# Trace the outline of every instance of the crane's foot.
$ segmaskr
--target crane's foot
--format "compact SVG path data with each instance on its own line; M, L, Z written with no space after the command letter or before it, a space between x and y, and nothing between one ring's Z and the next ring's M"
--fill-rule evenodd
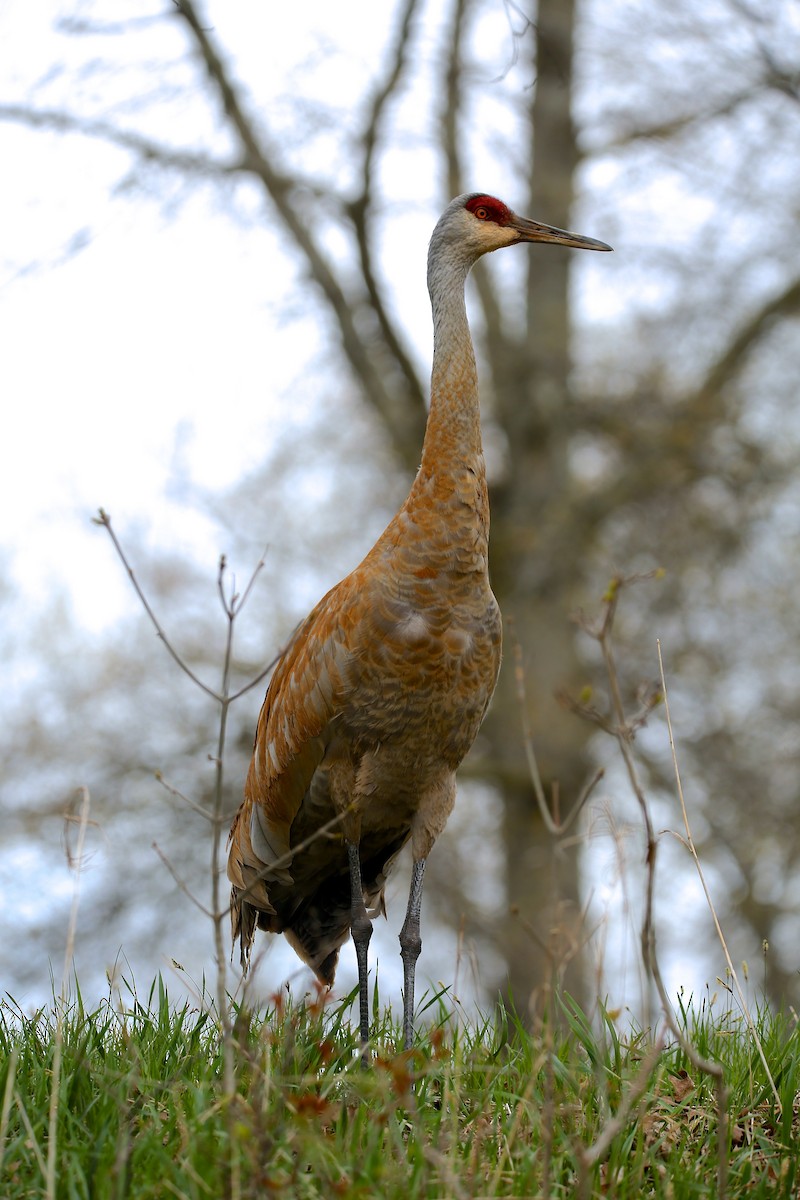
M359 849L355 843L347 842L347 849L350 872L351 892L351 933L356 951L359 983L359 1002L360 1036L362 1051L362 1066L369 1066L369 1008L368 985L368 948L372 933L372 923L367 913L364 901L360 864Z
M425 858L414 862L407 910L405 920L399 936L404 972L404 995L403 1028L404 1050L409 1050L412 1046L414 1030L414 1000L416 964L422 948L420 929L421 904Z

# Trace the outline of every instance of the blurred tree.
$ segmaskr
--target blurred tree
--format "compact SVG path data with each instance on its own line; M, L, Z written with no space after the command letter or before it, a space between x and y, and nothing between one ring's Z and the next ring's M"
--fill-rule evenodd
M794 0L782 0L767 14L744 0L643 12L633 0L586 4L577 17L569 0L540 0L534 17L510 4L502 18L480 0L400 0L378 65L355 106L332 96L305 63L293 92L274 104L268 88L245 65L231 67L233 19L221 6L180 0L174 8L215 120L191 134L189 146L153 135L155 110L132 74L134 103L110 115L88 97L86 109L0 104L0 119L102 137L132 156L131 179L162 171L190 181L211 180L224 187L234 212L257 209L302 264L341 367L342 417L327 416L326 437L351 419L354 398L370 416L395 464L396 499L418 460L426 403L425 368L396 314L387 281L394 255L419 238L448 196L473 186L496 189L520 211L558 225L569 224L618 247L615 263L579 264L587 287L570 290L570 255L552 247L514 263L485 263L474 274L487 455L492 479L492 580L514 638L522 645L537 749L546 785L557 785L562 810L580 794L592 757L604 753L552 698L558 688L573 689L596 669L568 614L600 590L613 564L627 570L666 566L668 582L639 601L626 630L645 661L632 656L625 677L632 690L640 672L653 675L652 640L658 631L668 649L674 705L705 823L705 847L747 923L751 939L774 940L782 932L767 982L774 994L797 998L785 881L800 855L794 820L798 665L784 654L795 622L796 554L787 547L800 507L794 484L800 429L791 404L800 305L796 244L799 50ZM555 966L581 991L578 846L570 838L557 845L543 827L526 770L520 715L508 662L483 736L465 774L474 806L496 816L503 900L487 907L478 892L475 864L460 856L456 838L437 849L441 894L448 912L465 913L465 929L499 951L517 1001L525 1002ZM157 97L184 96L200 85L184 58L164 65ZM63 24L88 43L108 32L129 33L81 15ZM656 788L669 777L662 739L643 737ZM238 493L237 525L261 474ZM284 602L302 612L310 596L299 592ZM420 89L432 118L418 128ZM758 793L758 830L752 830L753 793Z

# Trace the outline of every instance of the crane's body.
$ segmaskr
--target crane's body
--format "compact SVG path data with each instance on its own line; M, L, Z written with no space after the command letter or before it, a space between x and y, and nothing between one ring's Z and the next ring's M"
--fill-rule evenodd
M424 863L454 804L456 770L473 743L494 690L501 657L501 618L488 579L489 504L481 439L476 366L466 315L464 287L469 268L482 253L523 240L552 241L594 249L609 249L604 244L520 219L493 197L473 194L455 199L442 216L431 239L428 274L434 321L434 352L430 408L420 468L407 500L362 563L321 600L298 629L275 669L259 719L244 800L231 829L228 871L232 884L232 921L246 968L256 927L282 933L324 984L332 984L340 947L352 932L358 956L362 1042L368 1038L367 953L372 918L383 909L385 880L399 851L411 839L414 864L408 910L400 939L405 971L404 1036L407 1047L412 1038L414 969L420 949L419 918Z

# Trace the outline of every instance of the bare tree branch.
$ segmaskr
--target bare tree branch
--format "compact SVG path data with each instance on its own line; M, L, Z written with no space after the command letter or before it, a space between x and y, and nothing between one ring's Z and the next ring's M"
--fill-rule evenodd
M616 135L606 141L599 149L601 153L623 148L641 141L673 138L685 131L720 118L730 116L738 109L763 93L764 81L760 81L714 104L691 111L672 114L661 120L647 121L640 124L629 123L621 127Z
M780 320L800 316L800 279L796 279L760 307L733 335L723 351L710 366L698 386L667 410L658 410L651 422L645 417L640 394L634 394L628 403L630 419L621 419L621 402L616 401L612 408L600 403L585 407L582 414L584 430L608 436L624 456L627 465L625 472L616 473L603 489L597 489L588 498L574 498L571 512L573 529L589 531L615 512L644 495L654 496L674 488L677 468L685 476L700 478L706 472L707 438L725 417L725 390L738 376L760 343ZM777 464L771 462L769 484L775 488L783 483L794 468L789 464L783 473Z
M724 353L716 360L695 392L691 405L694 410L701 402L706 403L717 398L725 387L733 380L759 342L779 319L800 314L800 279L796 279L780 293L765 303L734 336Z
M633 751L636 728L628 718L621 690L614 643L614 627L620 595L624 587L638 580L634 575L628 578L617 577L613 579L603 599L602 618L593 629L587 622L582 627L596 639L603 656L614 726L610 731L616 742L627 773L630 786L640 810L645 841L646 878L644 911L641 928L641 951L645 969L657 992L666 1026L694 1066L713 1078L717 1105L717 1134L719 1161L718 1195L722 1200L726 1195L727 1169L727 1092L723 1065L702 1053L677 1021L664 983L656 946L655 913L655 884L658 841L652 821L649 805L639 775ZM585 1166L597 1160L593 1155L605 1153L605 1138L601 1135L596 1144L598 1149L584 1152ZM648 1071L656 1064L646 1060ZM662 671L662 695L666 687ZM632 1095L636 1099L636 1084Z
M128 34L132 31L149 28L163 21L163 15L160 11L135 17L131 17L121 21L97 21L72 15L66 15L60 18L55 22L55 26L59 31L72 36L116 36Z
M512 634L514 669L521 720L522 735L534 793L543 823L549 834L555 838L564 835L580 814L595 788L604 776L604 768L599 768L585 786L564 817L560 816L558 787L553 783L553 797L552 814L547 802L535 753L528 709L522 651L519 641Z
M102 140L130 151L144 161L169 169L199 175L218 176L229 175L244 169L241 161L226 161L156 142L135 131L123 129L106 121L80 118L71 113L52 109L40 109L14 104L0 104L0 121L12 122L33 128L44 129Z
M384 115L389 101L395 93L408 61L408 53L412 26L419 0L406 0L391 57L391 65L383 82L376 90L369 108L369 114L362 139L363 151L362 185L360 194L346 207L354 226L362 271L369 298L379 323L383 337L395 359L408 385L411 399L419 414L421 439L426 410L425 393L409 355L402 345L388 314L375 274L370 247L369 226L373 197L373 173L375 156Z
M464 189L464 170L460 149L460 122L463 106L464 45L470 13L470 0L455 0L448 38L446 70L442 74L443 89L442 93L440 123L442 148L445 158L448 198L460 194ZM482 342L493 378L498 385L502 375L506 344L502 309L490 273L483 264L479 264L473 276L481 307L485 326L485 335Z
M275 167L263 139L245 112L237 90L200 20L192 0L176 0L177 10L190 28L201 54L210 78L220 94L225 112L242 143L247 170L259 178L283 223L306 263L312 278L322 292L339 329L344 353L365 395L383 418L396 449L403 460L416 466L418 456L417 421L409 421L409 407L404 397L401 404L384 383L386 375L356 326L355 315L366 303L366 296L351 297L346 295L330 263L313 234L313 225L296 202L296 181Z

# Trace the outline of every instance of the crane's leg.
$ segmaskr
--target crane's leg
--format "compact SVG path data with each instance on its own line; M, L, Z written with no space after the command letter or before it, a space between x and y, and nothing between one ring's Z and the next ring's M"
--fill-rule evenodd
M416 963L422 948L420 929L420 916L425 858L414 862L407 910L405 920L399 936L404 970L404 1008L403 1025L405 1050L410 1049L413 1041L413 1031L415 976Z
M372 923L367 913L364 901L360 862L359 849L357 844L346 841L350 873L351 897L351 932L357 955L359 986L360 1035L362 1047L362 1058L366 1064L369 1057L367 1047L369 1039L368 964L368 948L372 933Z

